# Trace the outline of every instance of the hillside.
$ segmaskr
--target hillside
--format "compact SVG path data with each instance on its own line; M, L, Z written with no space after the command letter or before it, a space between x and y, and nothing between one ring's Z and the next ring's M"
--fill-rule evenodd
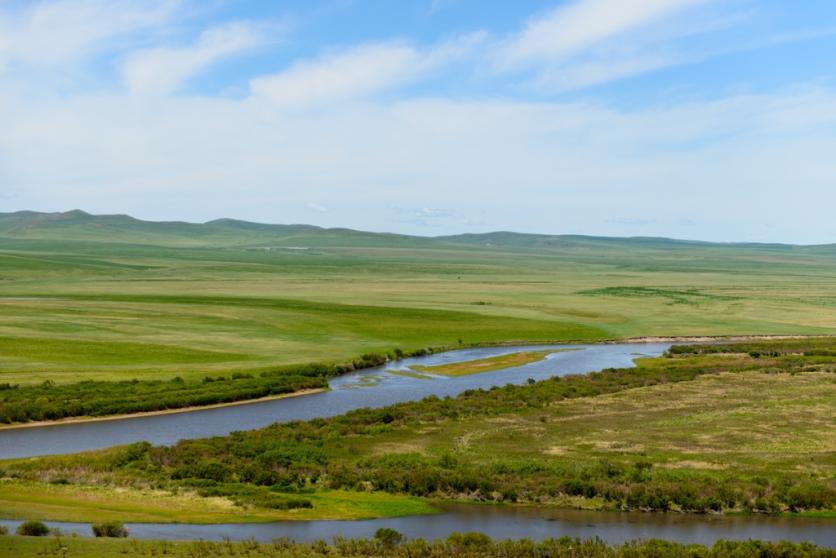
M581 251L590 249L688 251L713 249L784 253L795 252L822 254L836 254L836 245L802 246L788 244L736 243L720 243L648 237L601 237L578 235L546 235L502 231L427 237L371 232L342 228L326 228L302 224L266 224L226 218L201 223L144 221L127 215L93 215L80 210L56 213L25 211L0 214L0 238L16 239L113 242L173 246L233 246L302 248L332 246L446 248L457 246L494 249L523 249L557 251Z
M189 247L212 246L246 246L263 247L278 246L295 247L339 245L376 246L418 246L430 244L430 239L391 234L373 233L344 229L326 229L310 225L278 225L254 223L231 219L219 219L200 224L177 221L162 222L144 221L125 215L94 215L78 210L59 213L42 213L27 211L11 213L0 213L0 237L19 239L75 241L97 241Z

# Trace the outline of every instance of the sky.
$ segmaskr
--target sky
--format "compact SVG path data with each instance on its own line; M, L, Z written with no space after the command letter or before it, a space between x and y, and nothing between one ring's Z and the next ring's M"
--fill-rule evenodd
M21 210L126 213L143 219L201 221L225 217L272 223L300 223L431 236L497 230L525 232L815 244L836 242L836 5L832 0L519 0L296 0L252 1L194 0L0 0L0 212Z

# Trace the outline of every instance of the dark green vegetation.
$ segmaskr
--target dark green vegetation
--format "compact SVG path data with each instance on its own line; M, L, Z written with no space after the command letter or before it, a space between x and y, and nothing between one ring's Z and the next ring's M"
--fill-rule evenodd
M16 530L16 534L22 536L46 536L49 532L49 528L42 522L29 520L31 521L26 521L20 524Z
M666 357L638 360L638 368L608 370L581 376L558 377L529 385L468 391L455 398L431 398L375 410L363 409L333 418L273 425L264 429L199 440L186 440L168 448L140 444L92 453L12 461L2 464L5 476L27 481L49 482L59 478L82 485L92 481L120 486L147 486L228 498L241 506L272 507L305 505L308 495L324 489L347 489L471 501L534 503L629 510L830 514L836 507L836 436L832 423L836 399L836 337L721 345L676 347Z
M623 545L609 545L597 539L584 540L564 538L534 542L527 540L513 540L495 541L484 535L476 533L454 533L445 540L429 542L419 539L393 542L390 538L376 538L371 540L338 538L331 544L324 541L298 544L282 538L266 544L253 541L239 542L180 542L86 539L57 536L46 541L19 537L0 537L0 557L29 558L108 558L169 556L173 558L209 558L231 556L247 556L255 558L321 558L330 557L353 558L444 558L449 557L472 558L661 558L825 558L835 556L835 551L806 543L748 541L744 542L719 541L710 547L680 544L654 540L627 543Z
M60 385L81 381L151 381L130 389L150 396L178 376L185 381L166 407L251 398L295 383L259 375L287 365L290 374L303 364L351 362L364 354L510 342L587 341L637 336L832 333L836 327L836 298L832 289L836 268L835 246L725 245L655 239L624 239L494 233L432 239L295 225L263 225L224 219L205 224L143 222L126 216L93 216L76 211L58 214L20 213L0 214L0 384L35 386L47 381ZM43 398L43 403L13 413L21 419L91 413L157 409L155 405L126 405L124 384L73 386L82 395L71 401L45 385L26 395L0 395L15 401ZM206 376L228 378L223 386L201 384ZM254 381L244 381L235 374L252 374ZM102 403L97 392L118 403Z
M0 385L0 423L22 423L33 421L55 420L79 416L94 417L141 412L148 412L233 402L291 393L306 389L327 389L327 369L310 366L287 373L261 373L256 376L245 373L235 373L228 377L205 377L203 381L186 381L178 377L171 380L87 381L69 384L57 384L48 380L40 384L22 386L6 384Z
M201 380L186 381L179 377L168 380L97 381L91 380L60 385L48 380L35 385L0 384L0 423L23 423L31 421L54 420L77 416L95 417L142 412L150 412L226 403L282 395L310 389L324 389L328 387L327 378L339 374L383 364L389 359L409 355L399 349L390 355L366 354L353 361L336 365L317 364L293 366L281 366L271 370L254 373L235 372L229 376L205 377ZM423 349L410 354L425 354L427 350Z
M117 521L107 521L109 522L98 523L91 526L94 537L113 538L122 538L127 537L129 533L122 523Z

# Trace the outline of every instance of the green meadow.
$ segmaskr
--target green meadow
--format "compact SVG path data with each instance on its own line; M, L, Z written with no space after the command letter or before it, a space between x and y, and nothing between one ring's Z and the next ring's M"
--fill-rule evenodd
M183 223L149 223L122 216L91 216L78 211L61 214L0 214L0 383L71 382L81 380L200 378L210 375L267 370L278 365L347 361L365 353L491 343L604 340L639 336L827 333L836 330L836 248L765 245L723 245L650 239L617 239L499 233L433 239L299 226L272 226L224 220L202 225Z

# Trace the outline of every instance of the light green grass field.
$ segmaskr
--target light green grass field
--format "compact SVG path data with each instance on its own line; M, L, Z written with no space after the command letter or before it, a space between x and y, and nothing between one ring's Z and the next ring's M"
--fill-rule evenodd
M594 397L564 400L549 407L494 417L459 420L419 429L403 429L371 438L352 440L352 454L419 453L440 456L448 453L467 463L481 463L486 467L500 459L584 464L604 460L631 465L644 460L664 469L711 473L782 474L817 477L833 473L836 444L832 412L836 405L836 386L832 372L815 372L793 375L752 371L703 376L694 381L651 386ZM593 508L601 502L586 502Z
M279 364L346 360L370 351L502 342L589 341L651 335L684 335L824 333L836 331L836 251L827 248L692 244L667 241L595 239L562 236L559 241L513 236L437 240L354 232L232 223L224 225L150 224L131 220L70 215L62 219L0 217L0 382L74 381L82 378L115 379L181 376L185 378L236 370L252 370Z
M180 493L142 488L87 485L51 485L40 483L8 481L0 481L0 510L4 519L26 519L80 522L96 522L114 520L137 523L191 523L200 524L266 522L272 521L326 519L342 520L429 514L436 513L435 508L427 501L414 497L381 493L350 492L338 490L321 490L303 495L312 502L314 508L284 510L239 506L225 497L201 497L191 493Z

